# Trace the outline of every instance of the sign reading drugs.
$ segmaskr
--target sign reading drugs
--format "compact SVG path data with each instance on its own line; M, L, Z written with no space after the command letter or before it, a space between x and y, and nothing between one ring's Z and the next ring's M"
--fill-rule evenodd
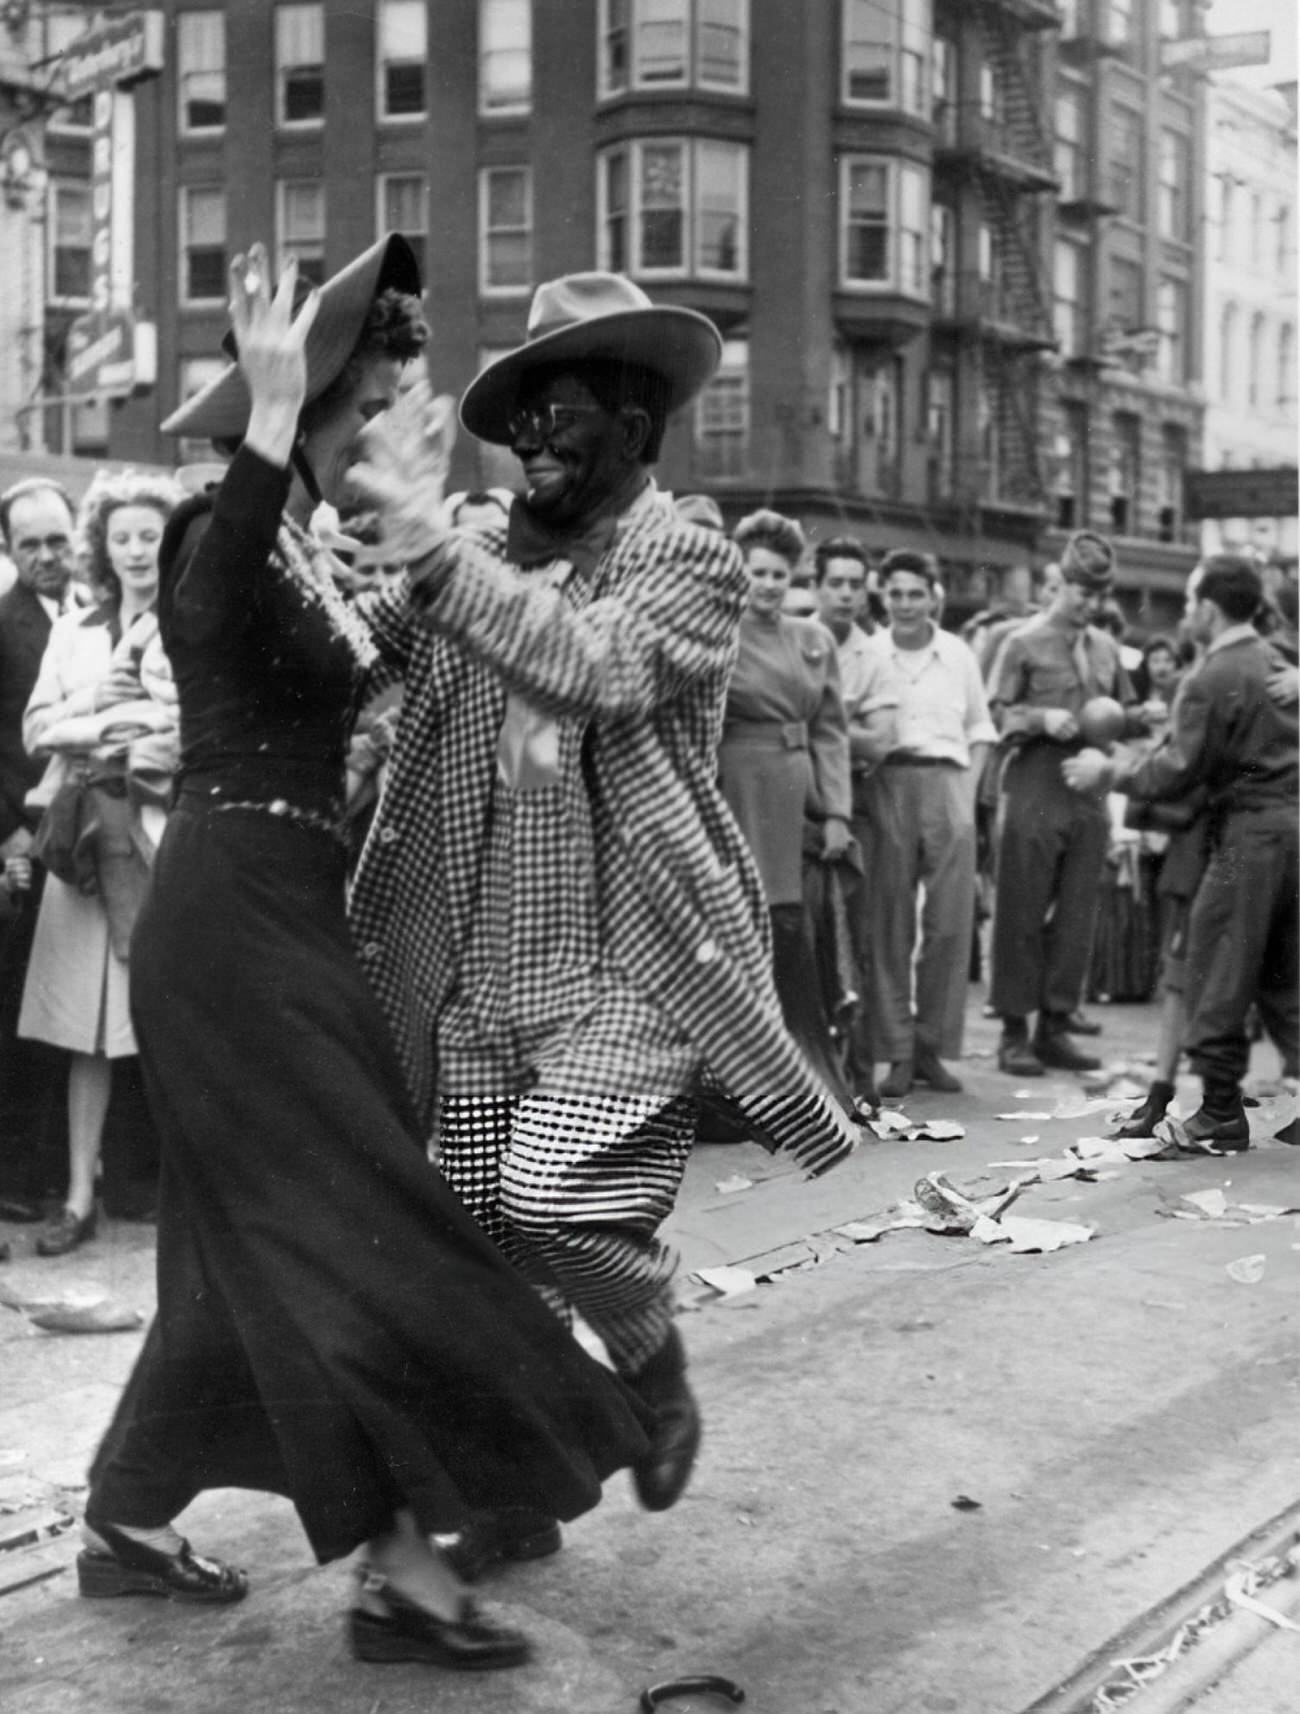
M134 318L126 311L113 311L104 315L90 314L77 318L68 329L66 371L70 390L76 393L127 396L136 384Z
M114 85L124 88L162 71L164 64L165 19L162 10L150 9L129 13L92 29L65 46L61 56L62 88L71 100Z

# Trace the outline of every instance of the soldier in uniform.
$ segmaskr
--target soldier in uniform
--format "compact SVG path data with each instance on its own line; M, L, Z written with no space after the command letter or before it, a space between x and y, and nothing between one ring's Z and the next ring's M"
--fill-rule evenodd
M989 680L989 700L993 716L1010 748L1001 783L990 1002L1004 1023L997 1061L1001 1070L1017 1077L1041 1075L1046 1067L1079 1072L1098 1068L1100 1061L1079 1049L1067 1031L1087 973L1099 899L1099 882L1107 848L1108 827L1103 798L1071 791L1062 776L1062 761L1083 747L1078 717L1087 701L1103 694L1129 706L1131 731L1145 730L1115 639L1094 624L1115 584L1115 556L1109 540L1092 532L1075 532L1061 558L1062 585L1046 610L1006 638ZM1027 1018L1037 1012L1037 1026L1031 1042Z

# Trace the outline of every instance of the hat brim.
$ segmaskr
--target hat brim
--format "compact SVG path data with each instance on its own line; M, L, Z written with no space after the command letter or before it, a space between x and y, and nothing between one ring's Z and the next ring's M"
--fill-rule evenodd
M390 289L418 297L422 289L418 262L408 240L393 232L359 255L320 287L318 313L306 339L307 384L304 403L318 397L339 376L356 346L371 304L381 292ZM160 425L163 433L218 440L242 438L252 406L247 386L237 364L233 364L179 407Z
M653 306L594 317L537 337L488 365L468 387L460 403L460 419L466 430L482 441L507 446L512 442L509 426L524 382L534 371L592 358L641 366L660 376L668 386L668 413L680 409L699 393L716 372L722 356L722 337L712 322L696 311L670 306Z

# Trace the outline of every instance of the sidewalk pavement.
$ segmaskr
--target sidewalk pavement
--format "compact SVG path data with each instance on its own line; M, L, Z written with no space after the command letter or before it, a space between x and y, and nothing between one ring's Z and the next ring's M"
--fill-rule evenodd
M1096 1240L1053 1256L1010 1256L972 1241L907 1230L841 1251L815 1240L847 1221L877 1218L935 1168L963 1187L1008 1179L992 1162L1055 1155L1102 1119L1001 1121L997 1112L1044 1112L1080 1087L1068 1077L1013 1085L989 1059L995 1026L974 1015L962 1097L915 1093L906 1110L961 1120L968 1134L956 1142L871 1143L828 1178L806 1184L752 1145L697 1149L672 1227L688 1276L703 1265L798 1263L774 1285L719 1300L685 1280L686 1332L708 1427L699 1474L681 1505L664 1518L640 1515L618 1479L600 1510L571 1529L560 1559L512 1570L487 1589L538 1642L537 1666L475 1681L403 1667L375 1673L347 1660L339 1627L348 1587L345 1567L314 1568L286 1503L229 1491L204 1496L184 1519L197 1544L252 1568L255 1593L238 1609L198 1615L161 1604L76 1602L67 1570L0 1597L0 1707L30 1714L155 1711L398 1714L435 1704L450 1714L632 1714L641 1685L686 1669L725 1671L745 1685L753 1714L1014 1714L1133 1617L1295 1497L1293 1433L1298 1226L1291 1219L1241 1227L1179 1200L1191 1192L1274 1206L1300 1193L1298 1152L1274 1145L1228 1161L1132 1162L1103 1183L1035 1185L1017 1210L1096 1225ZM139 1346L138 1334L78 1338L40 1333L19 1315L0 1311L0 1509L29 1497L31 1512L75 1505L85 1462ZM21 1257L0 1272L0 1286L60 1294L106 1290L147 1314L152 1302L150 1230L110 1223L103 1239L56 1263ZM1096 1007L1106 1056L1139 1054L1154 1038L1150 1009ZM76 1544L66 1532L44 1550L66 1567ZM672 1714L714 1705L673 1702Z

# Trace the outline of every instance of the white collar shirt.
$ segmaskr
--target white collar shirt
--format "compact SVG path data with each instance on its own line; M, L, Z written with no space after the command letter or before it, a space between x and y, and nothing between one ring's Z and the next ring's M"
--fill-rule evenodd
M983 682L974 652L961 638L934 626L929 642L917 651L897 647L890 630L882 630L866 641L869 658L868 695L894 695L898 705L896 750L914 756L953 762L962 767L970 767L972 745L996 742L997 733L990 716Z

